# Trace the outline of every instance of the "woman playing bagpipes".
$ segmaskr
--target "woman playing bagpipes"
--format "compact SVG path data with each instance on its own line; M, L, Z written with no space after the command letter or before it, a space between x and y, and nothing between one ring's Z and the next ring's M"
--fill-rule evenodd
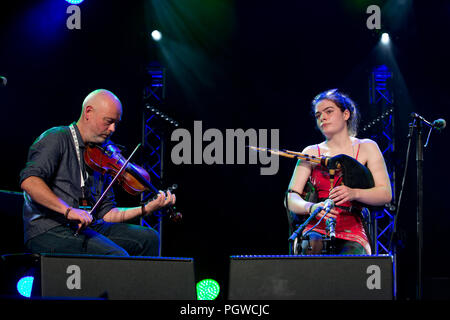
M304 240L302 245L304 254L321 254L327 232L327 220L331 218L335 219L334 241L336 254L372 254L369 239L364 227L361 212L363 206L381 206L391 201L392 194L390 182L384 159L376 142L369 139L360 139L356 137L359 114L354 102L347 96L336 89L332 89L319 94L313 99L312 106L317 126L325 138L324 142L306 147L301 153L317 157L333 157L339 155L346 155L363 165L369 170L373 178L373 187L365 189L359 188L352 188L344 184L343 171L338 169L331 178L329 169L321 165L316 165L308 161L298 160L289 187L285 204L290 212L300 217L306 217L320 207L324 207L324 201L330 198L335 206L326 214L325 210L321 210L308 224L303 230L303 234L307 233L309 241ZM306 187L312 185L318 198L316 203L305 197Z

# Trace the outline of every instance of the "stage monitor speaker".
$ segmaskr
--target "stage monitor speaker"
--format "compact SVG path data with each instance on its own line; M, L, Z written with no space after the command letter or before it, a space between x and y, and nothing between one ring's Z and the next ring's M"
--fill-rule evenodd
M34 259L35 281L32 292L32 298L83 299L128 300L196 300L193 258L143 257L116 257L89 255L29 255L28 260ZM10 265L27 265L28 275L30 275L30 262L18 262L17 256L3 258L4 262L11 261Z
M381 256L231 256L230 261L230 270L228 294L228 299L233 300L338 300L390 300L394 298L393 259L389 254Z
M2 232L0 232L0 254L7 254L23 252L25 248L23 244L24 240L22 214L24 197L22 192L0 190L0 214L2 221L2 225L7 227L3 228Z

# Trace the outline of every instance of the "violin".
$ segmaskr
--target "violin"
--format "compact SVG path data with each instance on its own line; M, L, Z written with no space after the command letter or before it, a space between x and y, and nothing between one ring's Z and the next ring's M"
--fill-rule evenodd
M122 155L118 147L113 144L109 144L104 147L92 144L86 147L84 154L85 163L92 169L102 174L108 174L114 177L115 176L119 175L117 179L119 184L129 193L132 195L137 195L145 191L148 191L154 187L150 184L150 177L147 171L141 167L127 161Z
M146 170L139 166L130 162L129 161L141 144L139 144L127 160L122 155L120 149L115 145L111 143L109 145L103 146L92 144L87 145L83 156L86 164L88 166L95 171L99 172L102 174L108 174L114 177L110 184L106 189L91 211L92 213L116 180L124 189L126 191L132 195L137 195L143 192L152 190L158 194L158 190L150 184L150 176ZM168 208L170 220L179 221L182 216L180 212L174 212L175 207L171 206ZM164 192L168 190L172 191L176 189L178 185L174 184ZM157 198L156 194L153 200Z

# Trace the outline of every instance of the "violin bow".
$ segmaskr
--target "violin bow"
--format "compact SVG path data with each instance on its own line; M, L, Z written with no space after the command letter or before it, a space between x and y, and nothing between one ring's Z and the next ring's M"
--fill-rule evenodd
M114 183L127 166L129 162L137 150L141 145L141 143L139 143L133 151L122 167L110 183L103 193L99 199L95 204L91 210L90 213L91 215L97 207L101 202Z

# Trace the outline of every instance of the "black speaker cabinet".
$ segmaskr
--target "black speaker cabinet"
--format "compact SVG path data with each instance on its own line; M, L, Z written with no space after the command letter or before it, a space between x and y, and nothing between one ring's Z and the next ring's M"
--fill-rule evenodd
M229 300L301 300L390 300L394 298L393 264L393 256L383 255L381 256L231 256L230 261L230 271L228 294Z
M136 300L192 300L196 299L193 258L137 257L115 257L88 255L30 255L27 260L34 259L34 271L35 282L33 286L32 297L73 299L81 299ZM7 263L9 259L15 266L24 265L23 258L20 264L16 255L3 259ZM32 266L28 260L28 276Z
M23 198L23 193L19 192L0 190L0 216L2 220L2 225L7 226L0 233L0 254L7 254L23 252L24 248L23 242L24 240L22 215L24 196Z

